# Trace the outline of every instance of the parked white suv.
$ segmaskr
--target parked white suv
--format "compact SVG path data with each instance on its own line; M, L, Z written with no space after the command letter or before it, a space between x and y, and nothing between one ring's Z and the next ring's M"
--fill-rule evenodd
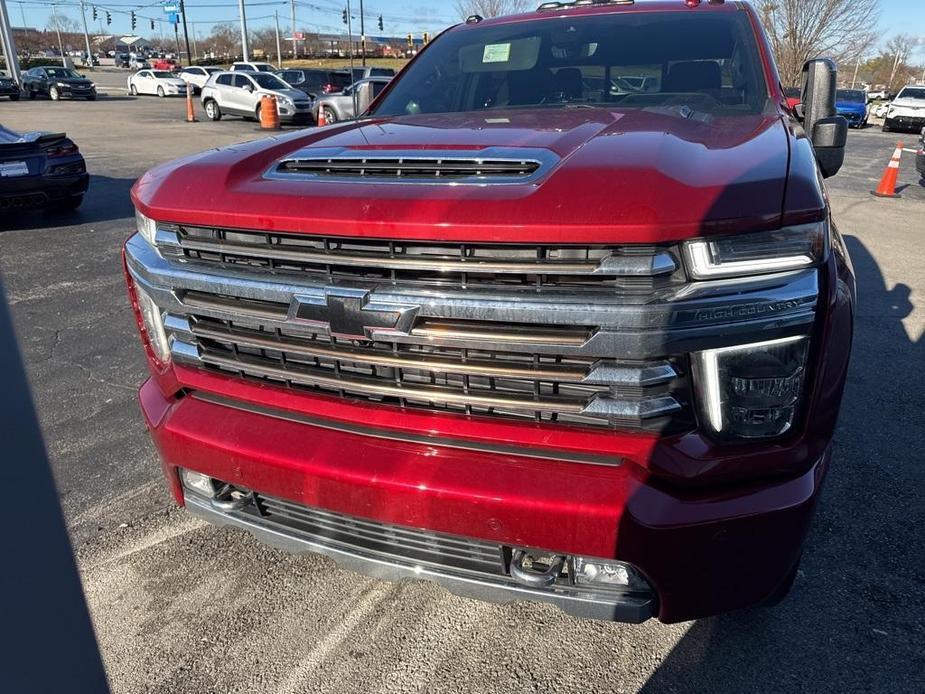
M278 69L271 64L264 62L238 61L233 63L230 69L236 72L240 71L276 73Z
M885 133L895 129L906 129L920 131L925 125L925 86L905 86L896 96L888 108L882 129Z
M281 122L296 123L311 121L312 102L305 93L291 87L275 75L264 72L234 72L226 71L212 75L201 91L201 103L208 117L212 120L218 120L224 115L236 115L259 120L261 100L264 95L274 95L277 100L277 108Z
M211 75L223 71L221 68L206 66L190 66L182 69L178 76L183 81L193 86L194 93L198 94L206 83Z

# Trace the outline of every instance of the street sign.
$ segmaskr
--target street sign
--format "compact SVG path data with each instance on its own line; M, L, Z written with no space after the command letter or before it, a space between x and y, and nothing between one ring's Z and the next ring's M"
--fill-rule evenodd
M299 40L303 40L304 38L304 32L294 32L293 37L294 39Z
M164 13L169 14L178 14L180 10L178 3L168 2L163 5L163 9Z
M173 12L168 14L167 19L170 24L177 25L179 24L179 16L177 13Z

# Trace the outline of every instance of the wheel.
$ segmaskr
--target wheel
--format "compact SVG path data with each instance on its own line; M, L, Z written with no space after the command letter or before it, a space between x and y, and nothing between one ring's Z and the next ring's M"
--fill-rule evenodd
M36 97L36 95L35 91L30 88L28 91L28 98L33 101Z
M336 112L331 108L327 106L322 107L324 113L325 121L328 124L334 123L338 120Z
M133 82L130 86L130 94L133 96L137 96L138 94L137 88L135 84Z
M261 108L262 104L258 103L255 109L255 112L254 116L257 122L260 123L261 121Z
M93 95L88 95L86 98L86 100L91 101L95 101L97 97L95 94L91 94Z
M82 203L84 195L80 194L57 200L50 203L47 209L52 212L63 212L76 210Z
M157 88L157 96L162 98L165 97L165 93L163 88L159 86Z
M882 126L882 132L886 133L891 132L891 126L889 122L885 120Z
M20 99L20 95L18 94L11 94L10 96L10 100L13 101L17 101Z
M221 119L222 115L220 108L216 101L210 99L205 102L204 106L205 112L208 118L213 121L217 121Z
M60 100L60 92L56 86L52 86L49 90L49 96L51 100L56 101Z

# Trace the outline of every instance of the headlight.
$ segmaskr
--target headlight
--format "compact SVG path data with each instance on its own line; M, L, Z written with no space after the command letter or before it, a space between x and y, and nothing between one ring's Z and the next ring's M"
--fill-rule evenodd
M150 245L155 246L155 239L157 228L157 223L153 220L147 217L136 209L135 211L136 225L138 231L142 236Z
M791 428L802 394L809 339L805 335L692 353L693 371L701 418L711 432L721 438L763 438L779 436Z
M57 81L56 86L62 88L67 88L69 85L66 83L62 82L58 82Z
M829 229L826 221L765 232L750 233L711 239L698 239L686 242L683 248L689 271L694 279L706 279L761 274L802 268L818 264L825 258L828 248Z
M164 328L162 312L150 296L146 293L136 284L135 290L147 339L156 357L162 362L166 363L170 356L170 348Z

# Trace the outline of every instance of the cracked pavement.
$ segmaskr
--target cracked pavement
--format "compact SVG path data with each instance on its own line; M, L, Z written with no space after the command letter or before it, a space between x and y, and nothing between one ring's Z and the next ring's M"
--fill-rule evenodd
M923 482L925 362L924 257L925 193L906 154L901 169L902 200L877 200L870 196L899 136L851 131L846 167L828 183L836 219L849 244L859 279L860 304L853 360L833 466L792 595L780 606L665 627L654 621L638 626L574 620L545 605L492 605L459 598L427 582L388 584L343 571L318 556L291 556L263 546L238 531L213 528L174 507L161 480L159 463L142 424L134 392L147 372L121 277L120 246L134 225L128 191L134 178L156 163L202 149L258 137L253 124L230 118L217 123L184 124L182 100L118 98L89 103L36 101L2 106L5 126L69 131L85 152L93 179L84 207L75 216L28 215L18 219L0 218L0 266L102 652L115 693L252 692L488 692L578 690L585 692L923 692L925 679L921 646L925 632L925 511L920 499ZM97 80L116 88L125 78L103 73Z

